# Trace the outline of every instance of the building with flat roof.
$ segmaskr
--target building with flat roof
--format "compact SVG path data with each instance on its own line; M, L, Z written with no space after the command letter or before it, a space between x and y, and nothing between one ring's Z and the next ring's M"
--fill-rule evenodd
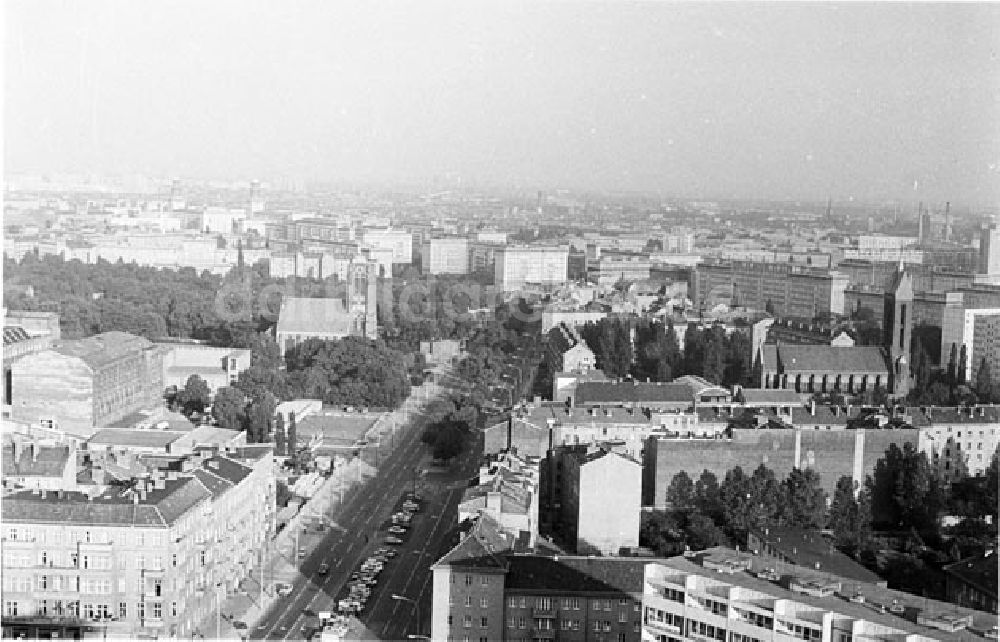
M644 281L650 278L651 261L648 254L636 252L614 251L605 250L597 253L596 258L588 262L587 271L587 277L589 281L605 286L613 286L618 283Z
M907 409L913 424L919 431L918 449L926 454L931 464L946 482L960 479L965 476L983 475L996 456L1000 447L1000 405L979 405L970 407L941 407L929 406Z
M774 560L719 547L688 557L682 556L646 563L642 601L644 640L663 642L670 640L717 640L741 642L800 639L822 641L867 640L974 640L972 631L987 632L997 624L995 615L920 597L827 572L801 567L785 567L772 571Z
M11 415L15 421L55 428L81 438L88 438L97 430L137 410L162 405L164 389L164 349L138 336L120 332L108 332L84 339L54 342L50 348L22 357L11 365L12 388Z
M238 380L239 373L249 368L251 363L251 350L238 348L221 348L196 343L159 341L155 344L164 348L164 383L166 387L175 386L179 389L184 387L188 378L193 375L197 375L205 381L213 392L217 392L220 388L230 386Z
M453 237L444 237L442 238L429 238L424 241L421 248L421 268L423 273L432 275L445 274L454 274L461 275L470 273L469 256L469 242L467 238Z
M413 261L412 243L412 234L409 230L386 228L364 228L362 232L362 242L372 248L382 250L387 249L391 251L391 263L396 264L410 265Z
M790 263L712 259L707 259L698 264L695 271L692 301L697 309L709 311L718 304L761 310L771 309L777 315L810 319L845 314L844 292L849 283L849 277L839 271Z
M561 285L567 281L569 248L565 246L545 246L525 245L496 248L494 262L494 284L504 291L515 291L527 285Z

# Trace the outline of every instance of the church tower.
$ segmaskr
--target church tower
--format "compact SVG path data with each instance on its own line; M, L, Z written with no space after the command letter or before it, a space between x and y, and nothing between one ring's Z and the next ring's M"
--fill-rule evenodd
M372 339L378 338L377 325L377 285L378 263L365 252L350 261L347 285L347 307L355 321L354 334Z
M902 265L893 279L884 297L883 334L883 341L889 361L890 377L889 390L893 396L901 397L909 393L910 379L910 350L912 333L913 299L912 278L903 269Z

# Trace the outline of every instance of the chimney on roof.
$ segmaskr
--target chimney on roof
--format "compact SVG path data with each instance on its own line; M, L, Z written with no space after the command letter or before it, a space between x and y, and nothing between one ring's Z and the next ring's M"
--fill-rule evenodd
M37 461L38 451L38 446L33 442L29 444L32 461L35 462Z

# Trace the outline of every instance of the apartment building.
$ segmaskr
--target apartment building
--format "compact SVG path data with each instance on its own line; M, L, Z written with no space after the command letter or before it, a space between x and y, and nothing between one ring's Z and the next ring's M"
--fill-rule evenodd
M2 357L3 377L2 397L5 416L10 413L9 407L12 391L12 379L11 366L18 358L50 348L53 343L61 338L61 332L58 314L47 312L21 311L9 311L4 307L3 312L3 353Z
M412 233L407 230L387 228L365 228L362 232L362 242L370 248L381 250L391 250L391 263L410 265L413 261L413 251Z
M722 642L759 642L796 639L820 642L847 642L851 640L972 640L972 629L983 632L991 630L997 622L994 614L963 608L827 573L797 566L774 568L774 560L716 547L692 557L676 557L646 564L642 602L643 641L676 642L683 640L718 640Z
M650 278L651 261L649 255L636 252L613 251L605 250L598 253L596 258L590 261L587 268L588 281L604 286L612 286L621 282L629 282L644 281Z
M972 407L927 407L907 409L907 414L912 417L912 424L919 430L918 449L927 454L929 460L945 481L957 480L965 476L975 476L983 474L997 454L1000 443L1000 405L980 405Z
M458 506L458 517L459 523L485 515L492 519L503 532L529 546L534 546L538 536L539 512L540 457L507 452L493 457L481 466L477 484L466 489Z
M638 642L641 638L641 607L644 559L634 558L600 558L569 556L549 557L516 553L508 542L497 536L486 522L480 522L457 546L432 566L433 588L431 640L488 642L558 639L567 641Z
M54 342L51 348L22 357L11 365L11 416L16 421L60 430L80 438L88 438L97 430L138 410L162 404L164 385L163 349L140 337L122 332L107 332L83 339Z
M699 263L695 271L693 301L698 309L709 310L720 303L759 310L772 309L776 315L809 319L845 313L844 292L849 283L848 275L830 269L775 262L711 259Z
M421 264L422 272L429 275L450 274L464 275L470 273L469 258L469 242L467 238L449 237L442 238L430 238L425 240L422 245L421 256Z
M580 554L616 555L622 547L638 547L641 506L642 466L638 461L624 454L603 448L577 448L564 447L555 450L550 456L550 469L554 472L548 479L553 495L558 498L553 511L554 525L564 539Z
M154 471L151 478L135 480L130 486L90 486L86 492L26 490L7 495L3 502L3 621L6 635L51 628L66 630L96 629L106 637L187 637L216 604L216 596L222 597L258 565L258 552L274 528L274 485L270 456L240 460L216 454L209 457L186 459L180 470Z
M528 246L511 246L498 248L495 253L494 284L504 291L515 291L527 285L561 285L567 281L569 248L565 246Z

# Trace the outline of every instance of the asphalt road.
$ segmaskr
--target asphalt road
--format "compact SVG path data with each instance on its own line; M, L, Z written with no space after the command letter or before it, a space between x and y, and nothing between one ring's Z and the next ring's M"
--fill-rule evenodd
M429 473L418 482L418 490L424 501L401 545L393 547L384 544L385 528L401 497L413 487L415 472L428 449L419 440L426 419L413 411L411 424L397 432L398 447L383 463L376 476L348 497L336 521L344 530L327 530L321 541L301 563L302 576L296 581L290 594L276 602L251 634L252 639L291 640L304 638L303 625L311 629L318 624L317 611L333 610L334 603L342 597L351 574L374 549L383 546L397 549L398 555L386 564L360 618L374 633L384 639L403 639L418 632L413 604L390 598L394 592L419 602L422 634L428 634L430 629L431 572L428 567L455 543L457 520L456 508L467 479L475 473L477 447L471 444L462 457L444 473ZM325 562L331 569L325 577L316 572Z

